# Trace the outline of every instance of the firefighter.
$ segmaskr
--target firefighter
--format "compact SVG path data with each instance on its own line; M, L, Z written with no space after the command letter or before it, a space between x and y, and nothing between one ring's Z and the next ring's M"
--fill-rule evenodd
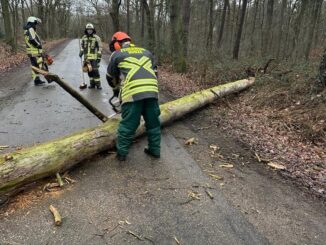
M160 111L158 99L158 86L156 64L153 55L148 50L138 47L131 43L131 39L125 32L118 32L113 35L110 45L110 50L113 52L110 58L106 77L108 84L112 87L114 95L120 98L121 106L121 113L122 119L118 127L116 149L117 147L117 158L121 161L125 161L136 131L140 123L141 115L145 122L146 131L148 138L148 147L144 149L144 153L156 158L160 158L160 143L161 139L160 118L159 120Z
M96 36L96 31L93 25L94 24L88 23L86 26L85 30L85 34L82 38L81 43L81 48L79 56L82 57L84 54L84 65L89 68L88 69L88 75L90 79L90 84L88 88L90 89L94 89L95 87L100 90L101 89L102 89L101 85L99 69L102 53L102 43L100 38L97 34Z
M24 27L24 34L27 53L30 59L31 63L31 65L41 69L44 70L48 71L48 67L46 63L45 56L42 46L41 40L36 31L37 24L41 24L41 20L38 18L32 16L28 18L27 23ZM39 74L38 74L32 70L32 77L36 86L44 84L45 82L40 79ZM52 81L47 81L50 82Z

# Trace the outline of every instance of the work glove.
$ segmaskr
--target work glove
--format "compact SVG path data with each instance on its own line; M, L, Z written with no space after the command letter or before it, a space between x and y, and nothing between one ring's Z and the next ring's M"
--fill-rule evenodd
M113 90L113 94L115 97L119 97L119 95L120 89L118 88L114 88Z
M85 53L81 50L79 54L80 59L83 55Z

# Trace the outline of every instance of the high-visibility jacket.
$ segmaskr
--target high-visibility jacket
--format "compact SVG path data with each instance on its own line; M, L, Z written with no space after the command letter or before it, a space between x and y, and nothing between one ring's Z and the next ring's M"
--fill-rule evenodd
M84 55L84 58L87 60L94 60L101 59L102 51L102 44L101 39L98 35L94 34L92 35L84 35L81 40L81 51Z
M148 98L158 98L158 84L156 72L156 63L153 56L150 51L136 46L130 43L129 45L125 46L120 50L113 52L110 59L107 71L107 78L109 85L115 89L122 88L119 95L122 103L136 101Z
M28 23L24 28L24 35L26 47L26 50L28 55L33 57L37 57L42 56L43 52L41 41L41 40L37 33L36 34L36 29L34 24Z

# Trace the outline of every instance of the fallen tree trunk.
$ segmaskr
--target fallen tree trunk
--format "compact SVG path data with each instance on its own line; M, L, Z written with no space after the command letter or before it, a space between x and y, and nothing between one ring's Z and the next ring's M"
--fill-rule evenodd
M82 104L92 113L103 122L106 122L109 118L102 112L93 105L85 98L66 82L57 75L44 70L42 70L36 67L32 66L32 69L37 73L41 74L45 77L53 82L55 82L60 86L67 92Z
M25 184L30 183L44 177L50 176L68 169L85 159L91 156L114 147L116 137L116 133L120 119L114 116L102 125L90 129L84 130L68 136L38 145L15 151L7 155L0 155L0 195L11 191ZM254 78L250 79L246 79L214 87L210 89L204 90L167 103L161 106L161 124L165 125L179 118L212 102L216 99L232 93L239 92L251 86L254 82ZM144 131L143 122L137 132L137 136L143 135Z

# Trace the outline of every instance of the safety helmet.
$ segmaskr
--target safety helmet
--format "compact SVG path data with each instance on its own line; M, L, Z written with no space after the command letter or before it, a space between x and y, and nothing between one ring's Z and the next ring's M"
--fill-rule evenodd
M112 53L113 52L121 49L121 43L128 41L130 42L131 40L130 36L127 33L123 32L116 32L112 37L110 45L110 49Z
M93 29L94 30L95 29L93 24L89 23L87 25L86 23L86 28L84 29Z
M30 16L29 18L28 16L27 23L40 24L42 23L41 19L38 18L33 16Z

